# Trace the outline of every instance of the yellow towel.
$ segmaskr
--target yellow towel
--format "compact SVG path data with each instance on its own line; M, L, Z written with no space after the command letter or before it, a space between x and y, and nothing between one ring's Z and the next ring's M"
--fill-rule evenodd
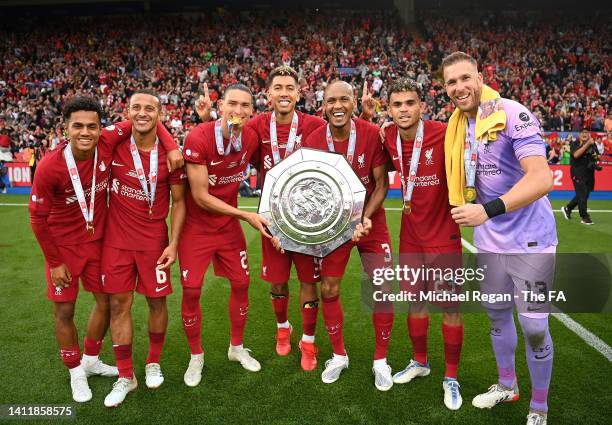
M464 163L464 145L466 134L468 117L456 107L449 120L445 136L445 157L446 175L449 194L449 203L454 206L460 206L465 204L464 191L466 184L466 179ZM481 95L481 100L479 112L476 118L476 125L475 136L478 141L482 142L485 137L490 141L496 140L498 132L504 130L506 123L506 115L502 105L499 93L488 86L483 84Z

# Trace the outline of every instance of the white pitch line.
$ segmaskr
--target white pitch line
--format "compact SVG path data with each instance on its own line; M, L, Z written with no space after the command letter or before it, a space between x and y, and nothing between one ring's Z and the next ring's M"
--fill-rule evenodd
M551 315L558 320L570 330L576 334L580 338L588 345L592 347L600 353L610 362L612 362L612 348L604 341L567 315L568 314L563 313L555 307L552 308L555 312ZM472 253L476 253L477 249L469 242L462 238L462 244L466 249Z

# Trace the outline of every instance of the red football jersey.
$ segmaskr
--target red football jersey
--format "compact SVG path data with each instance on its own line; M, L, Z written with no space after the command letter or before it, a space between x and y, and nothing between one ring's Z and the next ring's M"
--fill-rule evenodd
M131 134L131 122L126 121L106 128L102 132L97 146L98 152L98 160L96 168L96 178L94 216L94 235L90 237L86 230L86 224L78 203L63 153L66 143L62 143L53 151L44 157L37 167L37 171L29 202L29 210L32 227L49 265L54 268L63 262L56 248L60 246L80 244L99 239L103 236L107 205L106 194L113 148L121 141L129 138ZM90 200L94 158L76 162L88 209Z
M238 153L233 150L226 156L220 155L217 151L214 131L215 121L198 125L186 136L183 152L187 162L207 166L209 181L208 192L231 206L237 207L237 197L240 184L245 178L244 173L250 161L258 159L259 149L257 134L246 125L242 132L242 148ZM229 216L213 213L200 208L189 191L187 198L187 216L184 231L196 234L205 234L216 233L223 230L226 226L237 223L237 219ZM224 147L228 144L229 140L224 138Z
M356 141L352 167L354 171L366 189L366 204L375 187L375 182L373 174L373 170L378 167L387 164L389 160L387 153L383 148L379 133L379 128L375 125L361 119L353 119L356 125ZM302 147L312 148L321 150L328 151L328 148L326 136L327 126L322 126L313 131L302 143ZM341 141L334 141L334 149L336 153L340 153L346 156L349 144L348 139ZM374 221L375 217L378 217L383 209L382 205L380 209L370 218Z
M170 185L182 184L186 183L186 174L183 168L169 172L166 162L166 150L159 143L158 150L158 168L156 194L151 216L149 213L149 205L147 199L138 179L130 149L130 140L125 140L115 150L112 158L109 209L104 238L104 244L115 248L138 251L151 250L166 247L168 240L168 231L166 221L170 204ZM150 152L139 150L141 160L145 175L149 177L150 167ZM150 191L150 182L147 177L148 190Z
M411 214L402 214L400 240L413 245L427 247L439 247L460 244L460 232L459 227L452 219L450 212L451 207L448 201L448 190L446 180L444 148L444 141L447 124L435 121L424 121L424 138L411 201ZM400 167L396 141L398 130L397 125L391 125L385 129L385 136L384 147L388 152L392 159L393 166L398 173L398 180ZM414 142L402 140L402 155L404 173L408 173Z
M257 116L249 121L247 125L255 130L259 138L260 148L260 158L258 171L261 175L261 185L263 186L266 173L275 165L274 162L270 140L270 127L271 111ZM297 134L294 148L294 152L300 148L302 143L312 132L318 128L326 125L326 121L318 117L297 111L298 119L298 123ZM286 144L288 140L291 126L291 123L285 124L276 123L279 148L279 153L281 160L285 157Z

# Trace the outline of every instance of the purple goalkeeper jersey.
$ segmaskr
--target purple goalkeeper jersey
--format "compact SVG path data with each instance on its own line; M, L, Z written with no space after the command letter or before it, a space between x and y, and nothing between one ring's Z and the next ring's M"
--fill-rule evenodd
M496 99L491 107L497 109L503 108L507 116L505 129L497 135L497 140L486 144L479 144L476 177L477 202L483 204L490 201L508 192L525 174L519 162L522 158L530 156L546 156L545 143L542 139L539 121L523 105L508 99ZM502 253L518 253L539 252L551 246L557 246L556 226L551 205L547 197L542 197L531 204L518 210L497 216L474 229L474 245L480 250ZM475 128L475 119L469 119L468 134L473 141Z

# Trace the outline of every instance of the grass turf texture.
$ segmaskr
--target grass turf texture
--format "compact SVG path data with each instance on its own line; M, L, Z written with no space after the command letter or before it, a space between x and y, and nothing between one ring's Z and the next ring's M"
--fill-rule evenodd
M524 355L524 342L520 334L517 355L517 369L521 398L517 403L505 404L490 410L480 410L471 406L471 399L496 381L497 375L490 343L488 320L484 314L464 314L465 339L459 373L464 405L458 412L452 412L444 408L442 386L444 363L440 314L432 314L429 345L431 375L382 393L375 389L371 370L374 341L370 315L363 310L359 296L360 262L355 249L343 282L341 294L344 310L346 344L351 366L335 384L325 385L320 379L323 363L332 353L320 314L316 337L320 349L318 370L310 373L301 371L296 341L301 332L296 280L292 278L289 316L294 328L292 354L279 358L274 351L275 322L270 303L268 285L259 279L261 253L259 237L250 227L245 226L252 276L249 319L245 333L245 345L262 364L262 372L252 373L227 360L229 329L227 310L229 284L208 271L202 297L205 367L201 384L196 388L185 387L182 377L190 357L180 319L181 290L177 265L173 267L172 277L175 292L168 300L170 317L168 333L161 361L166 381L159 390L147 390L144 381L144 363L148 344L146 301L137 295L133 310L134 334L134 364L140 387L117 409L105 409L102 401L111 388L114 379L94 377L89 380L94 395L91 403L75 404L71 398L68 373L60 360L53 332L52 307L46 296L43 257L30 229L27 208L22 206L0 206L0 288L2 295L0 346L2 377L0 381L0 403L75 405L77 422L89 424L127 423L193 423L216 424L234 423L297 424L306 423L329 424L520 424L525 422L530 396L529 378ZM556 320L551 319L550 324L555 346L555 362L549 400L549 422L557 424L608 424L612 402L609 383L612 364ZM576 217L569 223L556 212L561 252L612 252L612 213L592 213L596 226L582 226ZM387 359L395 372L403 368L412 354L404 316L397 315ZM608 343L612 343L609 314L576 314L571 316ZM87 318L93 301L90 295L81 290L75 319L82 344ZM395 249L398 245L400 211L388 211L387 217ZM105 361L114 365L110 336L106 337L102 355ZM0 203L26 203L27 196L0 196ZM612 202L589 202L590 208L612 210ZM386 200L386 207L400 207L399 200ZM240 205L256 205L258 200L240 199ZM471 241L471 231L464 229L463 237ZM563 204L556 201L553 206L557 209Z

